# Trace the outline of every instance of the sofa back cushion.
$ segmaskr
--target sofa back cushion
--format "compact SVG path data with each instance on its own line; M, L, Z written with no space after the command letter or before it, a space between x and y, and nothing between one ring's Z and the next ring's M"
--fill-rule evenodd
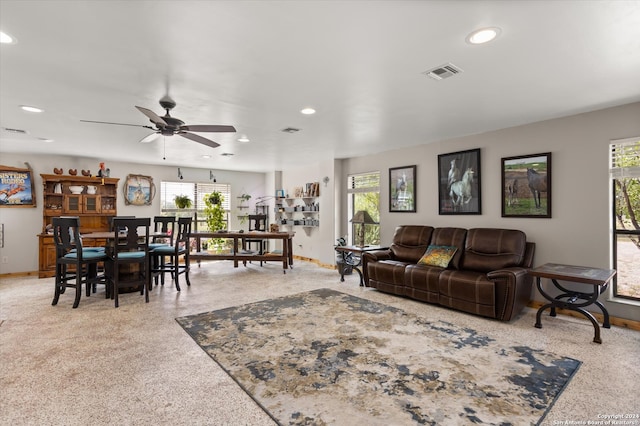
M467 230L463 228L444 227L442 228L435 228L432 235L431 243L432 245L447 246L454 246L458 248L454 256L449 263L448 268L453 269L460 269L460 265L463 254L464 254L465 242L467 234Z
M406 262L417 263L420 258L424 255L430 243L433 227L429 226L409 225L404 225L396 228L390 248L393 254L395 260Z
M485 228L468 229L465 247L465 252L463 258L463 269L484 272L489 272L495 270L521 265L525 255L526 241L526 236L524 232L516 230Z

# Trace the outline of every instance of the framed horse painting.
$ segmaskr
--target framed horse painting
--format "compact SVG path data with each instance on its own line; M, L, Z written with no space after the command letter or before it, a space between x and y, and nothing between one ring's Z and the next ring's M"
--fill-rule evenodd
M462 215L481 214L481 181L480 158L480 149L470 150L438 155L439 215Z
M416 165L393 168L389 168L389 212L416 212Z
M551 152L530 155L502 158L502 217L551 218Z

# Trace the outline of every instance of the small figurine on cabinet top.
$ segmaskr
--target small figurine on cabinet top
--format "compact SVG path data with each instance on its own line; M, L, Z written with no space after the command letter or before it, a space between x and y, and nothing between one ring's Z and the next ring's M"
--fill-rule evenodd
M98 177L109 177L110 173L110 169L109 168L105 168L105 166L104 162L100 162L99 164L99 168Z

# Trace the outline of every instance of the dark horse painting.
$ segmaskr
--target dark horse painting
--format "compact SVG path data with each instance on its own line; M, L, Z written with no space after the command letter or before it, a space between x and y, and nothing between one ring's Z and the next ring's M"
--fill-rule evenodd
M528 185L534 199L536 209L537 208L541 208L541 192L547 192L547 176L539 174L536 170L527 167L527 173Z

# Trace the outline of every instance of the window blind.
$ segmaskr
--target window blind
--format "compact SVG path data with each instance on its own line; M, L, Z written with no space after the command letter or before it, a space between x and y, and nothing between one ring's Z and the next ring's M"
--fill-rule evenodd
M225 210L230 210L231 185L222 183L196 183L174 182L168 182L162 181L160 193L161 201L161 210L173 209L177 208L174 201L175 195L186 195L192 200L193 204L192 209L198 211L202 211L206 206L204 199L205 195L216 191L222 194L224 199L222 205Z
M614 141L610 146L610 176L615 179L630 178L640 178L640 137Z
M347 193L354 193L375 192L379 191L380 185L380 172L370 172L359 174L349 175L348 178Z

